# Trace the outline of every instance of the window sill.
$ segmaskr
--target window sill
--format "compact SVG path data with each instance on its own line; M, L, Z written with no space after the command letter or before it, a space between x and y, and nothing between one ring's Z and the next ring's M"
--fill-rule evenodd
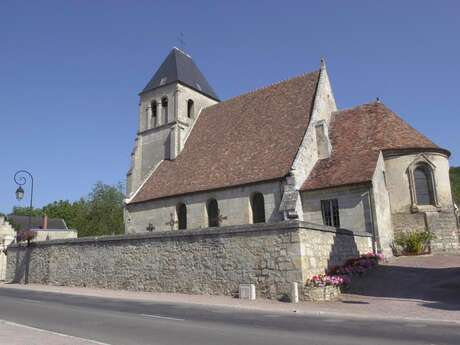
M411 206L411 211L412 213L427 212L440 212L441 210L441 206L437 205L417 205L415 204Z

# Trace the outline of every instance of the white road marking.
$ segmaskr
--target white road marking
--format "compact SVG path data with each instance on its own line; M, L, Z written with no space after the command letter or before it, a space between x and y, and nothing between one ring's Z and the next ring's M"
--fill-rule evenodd
M169 317L167 317L159 315L143 314L139 314L146 317L162 319L170 320L181 321L185 321L185 319Z
M80 340L92 343L98 345L110 345L112 344L97 341L91 339L74 336L62 333L52 331L44 329L36 328L31 326L20 324L14 322L3 320L0 319L0 323L16 327L19 327L36 331L40 332L54 335L68 338Z

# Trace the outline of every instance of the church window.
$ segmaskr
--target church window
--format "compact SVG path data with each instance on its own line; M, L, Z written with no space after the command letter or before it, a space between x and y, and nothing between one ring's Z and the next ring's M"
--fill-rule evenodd
M338 201L337 199L330 199L328 200L321 200L321 207L323 222L324 225L332 226L336 227L340 227L340 219Z
M165 97L161 99L162 112L163 124L166 124L168 121L168 99L169 98Z
M262 193L256 192L251 197L251 203L252 217L253 223L263 223L267 220L265 220L265 215L264 198Z
M179 230L188 228L187 227L187 209L185 204L183 203L179 203L176 207L176 211L178 222L178 226Z
M414 173L414 179L416 199L418 205L434 205L435 201L433 187L433 181L431 168L426 164L420 164L415 168Z
M192 118L194 115L194 104L193 100L189 99L187 102L187 116L188 118Z
M218 227L219 225L219 213L218 204L216 199L213 198L208 200L206 205L207 209L208 221L208 226L211 227Z
M158 102L154 101L152 102L151 103L151 121L152 127L156 127L158 123L157 122L157 103Z

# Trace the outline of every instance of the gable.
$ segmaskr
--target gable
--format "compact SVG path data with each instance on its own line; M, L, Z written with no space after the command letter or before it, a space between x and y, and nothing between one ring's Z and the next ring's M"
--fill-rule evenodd
M204 109L197 120L191 133L180 155L173 161L166 160L162 162L130 202L136 203L171 196L234 186L282 178L287 175L309 124L314 98L319 77L319 70L216 104Z

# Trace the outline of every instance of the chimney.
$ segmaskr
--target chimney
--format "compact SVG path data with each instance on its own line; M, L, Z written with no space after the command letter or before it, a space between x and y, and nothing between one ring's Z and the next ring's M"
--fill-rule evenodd
M48 216L45 214L43 218L43 224L42 229L48 229Z

